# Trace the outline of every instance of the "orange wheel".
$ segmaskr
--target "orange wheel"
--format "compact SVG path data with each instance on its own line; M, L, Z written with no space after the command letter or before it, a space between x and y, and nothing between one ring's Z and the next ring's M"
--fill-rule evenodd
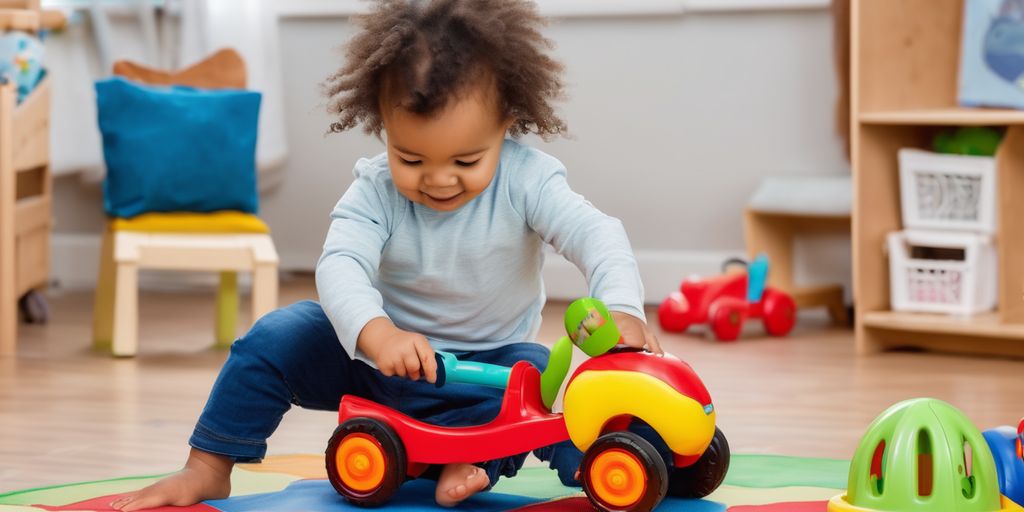
M637 457L623 450L617 449L609 449L597 455L593 462L588 476L593 491L601 500L617 507L628 507L636 503L645 491L647 482L646 471Z
M328 445L326 453L326 467L329 480L338 493L354 504L362 506L378 506L388 501L405 480L406 454L400 439L389 426L378 420L367 418L356 418L347 421L337 428Z
M385 472L386 458L381 445L372 437L363 433L354 433L343 438L336 453L336 465L339 478L349 487L360 492L367 492L376 489L383 481Z
M581 479L586 493L594 505L601 511L649 511L654 509L666 495L668 478L665 462L652 445L641 437L628 431L618 431L601 436L585 453L581 466Z

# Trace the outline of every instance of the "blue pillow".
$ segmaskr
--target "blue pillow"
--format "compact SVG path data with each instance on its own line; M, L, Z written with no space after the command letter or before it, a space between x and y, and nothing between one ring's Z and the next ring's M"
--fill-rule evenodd
M99 127L102 135L107 174L104 184L104 208L109 215L126 218L149 212L207 212L227 209L256 214L258 207L255 160L260 93L242 90L202 90L177 86L148 86L116 77L95 83Z

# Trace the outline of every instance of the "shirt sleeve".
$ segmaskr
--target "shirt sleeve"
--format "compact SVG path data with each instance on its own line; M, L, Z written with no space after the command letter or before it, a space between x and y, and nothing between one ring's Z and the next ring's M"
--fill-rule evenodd
M356 179L337 204L331 215L332 220L324 245L324 250L316 266L316 284L321 304L343 347L350 357L366 360L366 356L356 349L358 336L365 325L374 318L387 316L383 308L382 296L373 284L376 278L383 248L390 235L389 213L391 209L387 195L368 173L361 172L360 167L370 164L362 159L356 166Z
M567 182L565 166L549 156L550 162L544 161L541 170L523 170L522 188L517 187L522 197L518 203L522 205L524 217L531 228L535 231L560 254L576 265L585 276L591 295L603 301L610 310L624 312L646 321L643 305L644 292L637 264L624 228L621 221L600 211L581 195L571 190Z

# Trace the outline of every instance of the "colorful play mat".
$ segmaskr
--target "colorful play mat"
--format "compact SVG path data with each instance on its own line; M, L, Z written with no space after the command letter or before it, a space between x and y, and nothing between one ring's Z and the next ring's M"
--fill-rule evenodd
M714 493L703 500L665 499L657 511L718 512L826 512L828 498L843 492L847 484L849 461L762 455L733 455L728 475L723 485ZM209 501L190 507L153 509L162 511L237 512L258 510L289 511L335 511L362 510L343 501L326 479L322 455L271 456L261 464L238 465L233 474L232 496L226 499ZM478 511L592 511L581 490L562 487L554 472L542 467L527 467L514 478L502 479L491 492L481 493L466 501L459 509ZM158 475L126 478L56 486L0 494L0 512L61 511L111 511L107 505L119 495L141 488L157 480ZM378 510L409 511L448 510L433 504L433 481L413 481L404 485L393 500Z

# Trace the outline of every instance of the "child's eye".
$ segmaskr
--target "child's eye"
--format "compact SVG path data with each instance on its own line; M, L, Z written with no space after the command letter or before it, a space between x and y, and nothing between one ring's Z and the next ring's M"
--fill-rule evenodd
M469 162L458 160L455 161L456 165L460 166L461 167L472 167L476 165L480 160L481 159L477 159L477 160L470 162Z
M420 160L409 160L400 157L401 162L406 165L413 166L415 166L420 164L423 162Z

